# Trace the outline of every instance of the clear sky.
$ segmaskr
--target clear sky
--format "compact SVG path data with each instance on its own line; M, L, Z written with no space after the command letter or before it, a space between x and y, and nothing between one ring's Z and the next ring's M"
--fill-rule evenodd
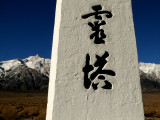
M0 0L0 61L8 60L16 58L21 58L19 59L25 58L29 56L38 54L43 57L50 58L51 54L52 41L54 21L54 17L56 0ZM139 61L144 62L156 63L160 64L160 53L159 55L160 47L160 9L159 4L160 6L160 0L133 0L133 8L135 28L137 42Z

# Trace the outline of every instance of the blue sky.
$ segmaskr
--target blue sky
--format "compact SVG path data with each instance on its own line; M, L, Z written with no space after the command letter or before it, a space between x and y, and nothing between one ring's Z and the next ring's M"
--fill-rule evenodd
M55 0L0 0L0 57L0 61L8 60L16 58L21 58L19 59L25 58L29 56L39 54L43 57L50 58L51 54L52 42L53 31L54 21L55 6L56 2ZM137 42L139 61L144 62L156 63L160 64L160 53L159 55L160 47L160 9L159 4L160 6L160 0L151 0L153 1L145 0L133 0L133 8L135 28Z
M133 11L136 36L138 51L139 61L143 62L147 62L160 64L160 26L160 9L159 4L160 6L160 0L151 0L153 1L147 0L133 0Z
M1 42L0 51L0 61L5 60L7 60L17 58L25 58L29 56L39 54L43 57L48 58L50 58L51 54L52 40L53 32L54 18L55 4L55 0L0 0L0 44Z

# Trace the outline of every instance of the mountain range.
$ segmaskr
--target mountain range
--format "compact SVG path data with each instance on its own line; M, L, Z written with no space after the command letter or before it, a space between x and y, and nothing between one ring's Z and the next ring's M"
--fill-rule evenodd
M0 62L0 89L9 90L24 90L22 91L31 90L47 90L48 86L49 78L50 60L51 59L46 59L41 57L38 55L34 56L31 56L25 59L17 59L6 61L4 61Z
M140 78L141 86L143 92L160 92L160 66L159 64L149 63L139 63L140 74Z
M0 62L0 89L7 90L19 90L23 91L36 90L47 90L48 88L49 79L50 61L51 63L50 59L45 59L38 55L34 56L31 56L27 58L23 59L15 59L7 61L4 61ZM160 92L160 65L156 64L148 63L144 63L140 62L139 65L140 74L141 86L143 92Z

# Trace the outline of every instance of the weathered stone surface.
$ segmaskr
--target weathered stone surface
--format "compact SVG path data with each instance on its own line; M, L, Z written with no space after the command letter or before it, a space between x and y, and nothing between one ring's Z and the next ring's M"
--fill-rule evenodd
M56 16L55 23L53 44L49 88L47 114L46 120L144 120L143 105L141 95L140 83L138 65L137 52L134 29L131 5L131 0L69 0L71 1L63 0L58 0L57 3ZM82 69L85 67L86 61L86 54L89 54L91 58L90 64L94 64L96 60L95 54L96 55L102 56L106 50L110 54L107 58L107 64L105 64L104 69L114 70L116 76L105 75L106 78L113 86L111 90L102 89L102 80L95 91L91 86L88 90L84 86L84 73ZM101 5L103 10L111 11L113 15L112 18L107 18L103 15L103 19L106 23L106 25L100 27L105 31L106 36L105 40L105 44L94 44L94 40L90 40L90 36L93 32L89 26L88 27L88 22L93 22L95 19L92 17L86 19L82 19L82 15L87 14L93 12L92 5Z

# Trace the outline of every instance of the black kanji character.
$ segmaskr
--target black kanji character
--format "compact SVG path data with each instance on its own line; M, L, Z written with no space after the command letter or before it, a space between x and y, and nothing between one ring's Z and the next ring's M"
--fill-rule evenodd
M106 38L106 36L103 29L100 29L100 26L104 25L107 23L104 21L100 22L99 24L98 20L96 23L95 21L93 25L90 21L88 24L92 29L92 31L96 31L91 35L90 34L90 39L93 39L94 37L94 43L97 44L105 44L105 41L102 39Z
M94 39L94 43L97 44L105 44L104 38L106 38L106 36L103 29L100 28L101 26L106 24L107 23L103 20L102 19L101 13L102 14L106 14L107 19L108 18L111 18L112 17L112 13L108 11L100 11L102 10L102 6L100 5L95 5L97 6L93 6L92 8L95 12L84 15L81 17L84 19L89 18L87 17L95 16L96 19L101 21L97 21L93 23L89 22L88 24L92 29L92 31L96 31L91 35L90 34L90 39Z
M95 16L95 19L102 20L102 17L99 15L103 14L107 14L106 15L107 18L111 18L112 17L112 13L109 11L100 11L102 10L102 6L100 5L96 5L91 8L95 11L95 12L87 14L82 16L83 19L85 19L92 16Z
M83 67L84 77L84 86L86 89L90 89L89 88L91 84L91 83L90 79L88 77L89 72L93 70L94 69L92 65L90 65L89 61L90 63L90 57L88 53L86 56L86 64L84 68Z
M98 89L98 84L100 83L94 83L94 81L98 75L98 79L103 80L104 80L105 85L101 88L106 89L112 89L112 84L106 80L105 81L105 76L103 76L104 74L112 76L114 76L117 74L114 71L110 70L106 70L104 69L103 71L103 68L107 62L106 58L109 56L108 52L106 51L101 57L97 55L96 54L97 61L94 63L94 67L93 66L93 65L90 65L90 57L88 53L86 56L86 64L84 68L83 67L84 77L84 87L87 89L89 89L92 84L93 89L96 90ZM98 67L98 69L89 76L89 73L93 70L95 69L93 68L96 67Z

